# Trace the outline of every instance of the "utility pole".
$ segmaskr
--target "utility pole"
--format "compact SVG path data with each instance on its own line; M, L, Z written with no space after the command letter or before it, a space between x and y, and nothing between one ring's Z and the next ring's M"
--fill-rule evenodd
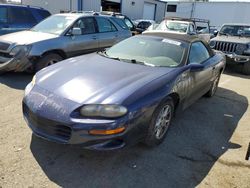
M196 2L193 2L192 5L191 13L190 18L193 18L194 14L193 16L195 10Z
M70 12L72 12L72 0L70 0Z

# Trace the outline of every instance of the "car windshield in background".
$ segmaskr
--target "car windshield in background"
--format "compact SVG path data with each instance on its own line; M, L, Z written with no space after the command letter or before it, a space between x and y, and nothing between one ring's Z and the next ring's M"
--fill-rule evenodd
M226 25L221 28L223 29L221 29L219 34L222 35L226 35L239 36L243 36L250 37L250 26L242 26L236 25L238 26L234 25L236 26L232 25Z
M187 32L188 24L186 23L176 21L172 21L166 20L168 21L164 21L155 29L160 30L176 31L178 32L185 33Z
M56 15L48 18L41 22L33 28L32 27L32 31L47 33L59 35L63 33L67 27L71 25L75 20L75 17L72 16Z
M106 56L119 60L132 63L136 63L151 66L175 67L181 64L183 56L185 51L184 44L180 42L175 40L157 37L136 36L123 41L115 45L106 51Z

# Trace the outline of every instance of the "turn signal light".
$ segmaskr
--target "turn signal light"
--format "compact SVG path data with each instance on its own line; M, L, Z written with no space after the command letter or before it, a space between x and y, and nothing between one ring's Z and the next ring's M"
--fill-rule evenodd
M89 134L96 135L108 135L117 134L123 132L125 129L125 127L118 127L120 128L109 130L91 130L90 129Z

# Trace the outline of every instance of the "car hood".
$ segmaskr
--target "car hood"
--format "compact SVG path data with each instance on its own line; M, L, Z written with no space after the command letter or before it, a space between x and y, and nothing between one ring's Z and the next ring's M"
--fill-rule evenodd
M11 44L11 46L16 45L28 45L37 42L46 40L51 39L58 37L58 35L48 34L50 33L45 33L30 31L20 31L22 32L18 32L5 35L1 36L0 35L0 40L1 42L5 42Z
M211 40L211 41L215 41L228 42L237 43L246 44L250 43L250 37L246 37L232 36L226 36L222 35L224 36L218 36L212 39Z
M136 91L152 81L174 70L173 68L157 67L152 67L130 63L122 62L104 57L96 53L69 59L46 68L37 73L36 80L37 86L52 92L56 95L81 104L96 103L102 104L113 103L120 104L132 94Z

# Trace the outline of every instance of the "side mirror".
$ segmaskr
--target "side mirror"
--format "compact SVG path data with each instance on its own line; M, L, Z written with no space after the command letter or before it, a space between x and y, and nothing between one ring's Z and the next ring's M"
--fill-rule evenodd
M202 71L204 69L204 65L197 63L192 63L194 64L190 64L190 70L191 72L195 72Z
M73 36L82 35L82 32L80 28L73 28L72 30L72 34Z
M218 30L215 30L214 32L214 36L217 36L218 34Z

